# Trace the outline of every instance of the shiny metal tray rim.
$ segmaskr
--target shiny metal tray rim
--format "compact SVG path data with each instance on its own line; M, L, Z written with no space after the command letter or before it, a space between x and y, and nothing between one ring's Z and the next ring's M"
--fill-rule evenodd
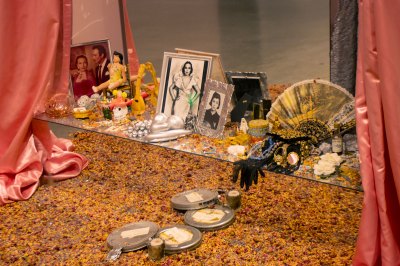
M118 248L119 247L112 246L109 242L109 237L114 233L124 228L129 226L138 224L143 223L152 224L150 225L155 226L154 231L155 229L155 232L150 234L145 238L137 244L130 248L126 246L124 247L122 247L122 252L129 252L139 250L147 246L148 242L149 239L153 237L158 233L160 229L159 225L153 222L147 221L140 221L138 222L127 224L111 232L107 238L106 243L107 241L107 246L112 249Z
M218 199L218 193L219 192L208 189L202 188L195 188L195 189L184 191L180 193L174 195L171 199L171 204L172 208L179 210L195 210L207 207L216 203ZM206 191L212 195L208 198L201 201L199 201L191 203L190 202L186 203L176 202L176 199L185 195L196 192L200 192L198 191Z
M197 211L202 210L200 209L196 210L192 210L185 213L184 218L185 223L190 226L192 226L200 230L205 231L214 231L223 229L233 224L235 220L235 211L230 208L226 206L223 206L217 205L213 208L223 210L224 212L227 210L229 211L229 215L224 215L226 216L221 219L222 220L215 223L207 224L200 223L195 221L192 219L192 215Z
M174 254L186 251L195 249L200 246L200 245L202 241L202 232L198 229L192 226L181 224L177 224L175 225L167 226L160 229L156 235L157 235L158 238L162 232L166 230L174 227L181 228L189 229L193 234L193 240L186 242L181 245L179 245L176 247L172 247L166 244L165 243L165 248L164 250L166 254Z

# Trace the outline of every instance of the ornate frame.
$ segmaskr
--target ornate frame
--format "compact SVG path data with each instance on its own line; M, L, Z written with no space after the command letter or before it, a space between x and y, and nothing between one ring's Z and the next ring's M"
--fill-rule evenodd
M205 89L204 96L201 101L200 105L198 118L197 125L197 129L200 134L208 136L217 138L222 136L223 134L224 127L229 110L229 106L234 89L233 85L220 82L215 80L207 79L205 85ZM216 129L212 129L204 123L205 114L213 95L216 91L221 97L219 109L222 111L220 111L218 124Z

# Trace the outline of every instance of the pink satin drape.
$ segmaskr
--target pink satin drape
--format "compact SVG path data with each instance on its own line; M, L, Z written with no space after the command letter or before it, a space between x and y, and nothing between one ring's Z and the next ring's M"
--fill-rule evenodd
M126 1L127 0L123 0L122 3L123 3L123 7L125 31L125 35L127 46L127 48L129 68L130 75L137 75L138 73L140 63L138 58L134 41L133 35L131 29L127 10Z
M394 0L385 1L369 0L359 0L359 30L356 95L357 133L360 153L362 182L365 191L360 228L353 265L400 265L400 165L400 80L400 1Z
M47 123L33 120L34 113L42 104L48 95L68 91L68 80L69 58L71 34L71 0L34 0L30 1L20 0L0 1L0 51L1 55L0 74L0 118L0 205L14 201L28 199L35 191L39 183L39 179L43 176L56 180L61 180L78 175L88 162L86 158L78 154L72 152L73 148L72 143L68 140L56 138L49 130Z

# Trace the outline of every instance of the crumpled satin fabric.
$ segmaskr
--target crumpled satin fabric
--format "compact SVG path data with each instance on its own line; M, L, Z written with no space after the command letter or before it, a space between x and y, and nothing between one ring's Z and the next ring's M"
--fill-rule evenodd
M66 92L68 88L69 58L71 34L71 0L34 0L30 1L18 0L11 1L0 1L0 35L3 39L0 43L1 62L0 67L0 82L1 86L0 109L1 122L0 127L0 205L19 200L25 200L32 196L39 184L40 179L45 177L54 180L61 180L76 176L87 166L88 162L84 156L72 152L73 148L71 141L56 138L50 131L46 122L33 120L33 115L49 95Z
M29 138L18 160L18 165L16 169L11 170L7 173L0 173L0 205L19 200L25 200L31 197L38 187L40 178L47 178L56 181L64 180L78 175L88 164L88 160L82 155L72 152L74 148L70 140L58 138L47 128L47 123L39 121L33 121L34 125L39 123L43 124L34 126L39 136L32 134ZM41 138L47 135L47 138ZM46 149L51 146L49 150Z
M359 2L359 27L357 73L356 84L356 103L357 133L360 156L362 183L364 190L363 208L355 254L353 260L353 265L400 265L400 144L398 135L400 131L400 97L399 88L400 66L400 26L400 1L394 0L388 1L364 0Z

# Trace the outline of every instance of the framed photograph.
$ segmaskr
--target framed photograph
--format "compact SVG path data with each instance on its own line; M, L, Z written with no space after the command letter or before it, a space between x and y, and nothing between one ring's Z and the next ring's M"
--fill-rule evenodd
M157 107L157 113L164 113L169 116L174 115L180 116L184 121L190 112L190 117L197 116L198 114L199 103L203 96L205 82L210 76L210 68L212 61L212 57L171 53L165 52L164 55Z
M234 89L233 85L224 83L214 80L208 79L206 82L204 95L200 104L197 127L200 134L208 136L217 138L222 136L223 134L224 127L228 113L229 105L232 95Z
M229 84L233 84L235 86L232 98L232 104L235 106L242 97L247 96L252 98L252 102L259 102L263 99L269 99L269 94L267 84L267 78L266 73L262 72L232 72L228 71L230 72L226 72L227 79Z
M71 46L70 71L71 81L75 100L84 95L91 96L93 93L92 86L96 86L110 79L109 71L107 66L110 62L110 45L109 40L101 40L87 43L79 44Z
M194 55L207 56L212 57L211 78L212 79L226 83L228 83L223 66L221 61L220 54L204 52L179 48L175 48L176 53Z

